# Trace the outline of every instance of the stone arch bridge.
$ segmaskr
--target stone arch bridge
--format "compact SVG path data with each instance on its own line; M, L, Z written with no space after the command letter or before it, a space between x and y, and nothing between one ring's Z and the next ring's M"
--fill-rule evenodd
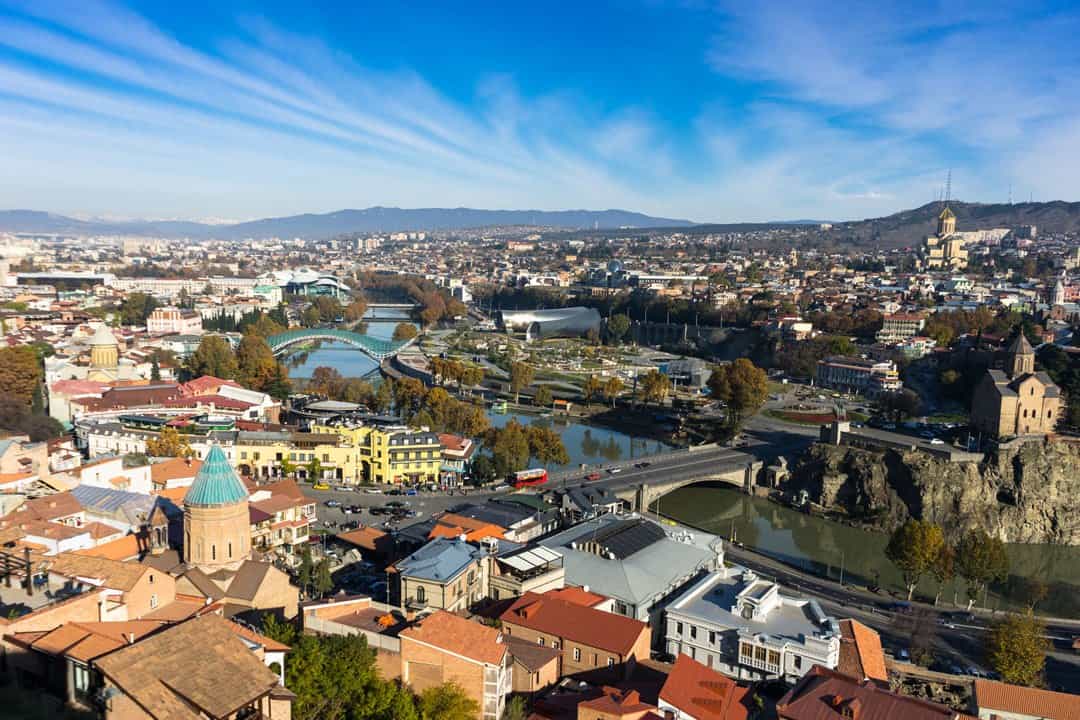
M615 495L630 505L634 510L642 512L648 509L653 502L665 495L683 487L703 482L721 482L729 484L751 494L763 465L762 461L746 453L743 457L722 460L714 464L707 464L681 468L677 472L660 474L655 477L630 480L626 485L612 489Z

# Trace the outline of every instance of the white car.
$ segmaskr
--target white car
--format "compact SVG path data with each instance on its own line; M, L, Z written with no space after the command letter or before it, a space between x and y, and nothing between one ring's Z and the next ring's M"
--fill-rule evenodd
M382 490L378 488L369 488L362 490L366 493L371 494L382 494Z
M608 473L611 474L616 474L622 471L622 467L613 467L608 469Z

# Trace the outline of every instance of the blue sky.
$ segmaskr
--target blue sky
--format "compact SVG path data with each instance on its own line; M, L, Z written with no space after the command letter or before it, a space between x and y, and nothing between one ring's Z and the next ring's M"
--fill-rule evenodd
M375 205L510 208L622 208L701 221L756 221L789 218L854 218L880 215L935 199L951 167L954 197L990 202L1016 198L1080 200L1080 8L1074 3L785 3L624 1L595 3L121 2L110 0L0 0L0 207L41 209L81 216L242 219Z

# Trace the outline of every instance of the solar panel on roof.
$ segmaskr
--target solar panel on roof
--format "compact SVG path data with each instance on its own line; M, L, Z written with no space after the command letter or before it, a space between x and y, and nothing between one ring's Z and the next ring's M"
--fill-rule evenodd
M658 526L644 519L637 519L617 523L597 533L594 541L617 558L624 559L666 537L664 530Z

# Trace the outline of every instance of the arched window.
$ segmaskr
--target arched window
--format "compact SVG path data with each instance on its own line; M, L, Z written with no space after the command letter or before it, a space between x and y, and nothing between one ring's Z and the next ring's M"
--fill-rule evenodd
M228 558L232 559L232 545L231 540L228 544Z
M216 545L212 543L211 548L211 558L212 560L216 560Z
M426 593L424 587L421 586L416 589L416 599L418 603L422 603L426 602Z

